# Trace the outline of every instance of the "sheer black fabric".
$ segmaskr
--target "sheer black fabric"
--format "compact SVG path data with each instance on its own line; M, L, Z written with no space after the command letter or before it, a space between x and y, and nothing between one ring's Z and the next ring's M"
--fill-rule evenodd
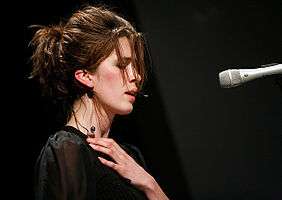
M42 149L35 166L35 200L54 200L58 199L63 200L124 200L143 200L147 199L144 193L139 190L132 185L125 179L112 169L104 165L99 161L98 156L111 160L107 155L93 150L86 141L86 136L78 130L70 126L66 126L60 131L50 137ZM134 146L127 144L121 144L122 148L143 167L146 168L144 160L139 150Z

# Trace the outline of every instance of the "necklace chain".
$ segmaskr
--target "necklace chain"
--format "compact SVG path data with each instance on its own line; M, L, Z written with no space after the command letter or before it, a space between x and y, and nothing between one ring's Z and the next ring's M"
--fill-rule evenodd
M90 132L89 130L89 129L88 129L78 121L74 113L73 112L75 120L78 130L79 129L78 126L78 125L82 127L82 128L86 130L88 136L91 137L95 137L95 130L96 130L95 126L91 126L90 129Z

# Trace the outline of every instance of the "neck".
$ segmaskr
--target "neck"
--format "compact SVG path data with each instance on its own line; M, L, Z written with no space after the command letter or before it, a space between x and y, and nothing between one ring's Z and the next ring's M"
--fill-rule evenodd
M93 99L91 99L86 95L83 96L83 97L75 102L73 108L73 112L70 119L66 125L72 126L76 128L82 132L83 133L87 135L92 132L90 131L91 127L94 126L95 128L95 137L108 137L110 129L114 116L115 115L111 113L105 109L102 105L98 105L98 103L94 104ZM98 102L96 98L95 102Z

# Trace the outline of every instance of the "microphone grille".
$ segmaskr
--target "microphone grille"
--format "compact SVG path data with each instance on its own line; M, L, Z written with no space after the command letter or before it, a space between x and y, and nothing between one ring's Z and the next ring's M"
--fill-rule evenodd
M231 84L231 79L230 79L228 71L224 71L219 73L219 78L220 86L224 88L228 88Z
M221 87L226 88L235 87L241 84L242 83L242 79L239 70L233 69L229 70L226 70L220 73L219 74L219 79Z
M239 70L230 70L231 78L232 86L234 87L240 85L242 82L243 81L241 76Z

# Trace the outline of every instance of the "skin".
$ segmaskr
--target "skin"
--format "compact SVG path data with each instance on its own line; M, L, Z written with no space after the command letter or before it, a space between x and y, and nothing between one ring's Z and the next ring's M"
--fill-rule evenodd
M129 114L133 109L133 104L135 100L134 96L137 91L137 84L140 79L140 75L134 75L134 68L129 61L125 69L126 73L125 80L123 79L121 70L118 66L116 53L113 51L110 56L105 59L98 67L94 73L86 72L82 70L77 70L75 73L75 78L83 84L89 87L93 87L95 94L94 99L90 99L86 95L82 97L82 99L75 102L74 109L77 118L79 122L84 122L83 127L90 127L94 124L96 128L95 133L95 138L89 136L87 140L92 148L97 151L102 152L110 156L116 162L112 162L101 157L98 158L102 163L116 171L122 176L130 180L132 184L144 192L149 200L167 200L168 198L153 177L140 166L112 139L107 137L114 117L117 114L122 115ZM128 40L125 36L119 39L121 50L121 54L124 59L130 60L131 56L131 51ZM88 133L79 126L78 128L73 115L67 125L76 127L86 134ZM99 104L99 118L98 113L93 107L93 101ZM134 95L130 95L125 92L130 91L134 93Z

